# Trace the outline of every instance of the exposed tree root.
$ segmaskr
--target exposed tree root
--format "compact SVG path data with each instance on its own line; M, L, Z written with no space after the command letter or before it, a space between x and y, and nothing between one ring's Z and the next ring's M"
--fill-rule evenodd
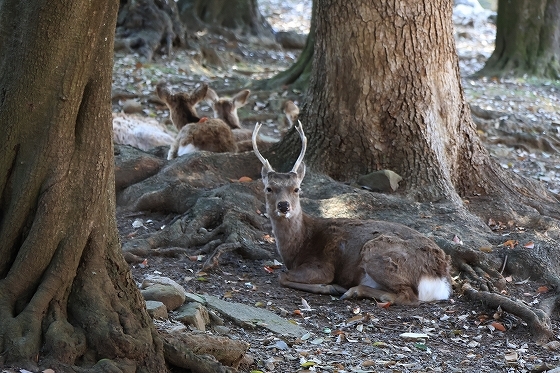
M221 255L225 252L236 251L244 257L254 259L270 258L272 253L261 248L257 243L266 234L262 228L266 221L254 211L246 211L242 208L254 204L246 200L254 198L249 194L242 195L231 191L229 187L224 187L229 191L223 199L215 195L221 193L219 188L214 195L203 198L199 198L190 211L182 216L165 229L146 239L130 241L123 246L123 252L142 258L160 252L178 252L177 247L184 248L194 256L202 253L210 254L204 267L208 269L216 266Z
M505 311L518 316L523 319L527 323L534 338L539 342L544 342L553 337L553 333L549 316L543 311L539 309L533 309L519 301L515 301L499 294L475 290L470 284L465 283L462 288L464 294L469 298L476 301L480 301L489 307L494 308L500 307Z

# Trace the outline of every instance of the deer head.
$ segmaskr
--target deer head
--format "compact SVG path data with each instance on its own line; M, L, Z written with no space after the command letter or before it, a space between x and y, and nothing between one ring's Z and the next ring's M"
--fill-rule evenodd
M231 98L220 98L215 91L210 88L208 88L206 95L206 99L213 109L215 118L221 119L233 129L241 128L240 121L237 114L237 109L245 105L247 101L250 91L244 89Z
M173 94L171 92L165 85L163 82L156 85L156 91L159 98L166 103L170 111L171 118L178 131L187 124L199 122L200 118L196 112L195 105L205 97L209 88L207 84L203 84L194 90L191 94L184 92Z
M303 161L307 145L307 139L304 134L301 122L298 120L298 125L295 127L300 136L302 143L302 147L299 156L290 172L286 173L279 173L274 171L270 165L269 161L262 156L258 149L257 142L257 137L261 124L257 123L254 130L252 138L253 149L257 157L263 165L261 173L263 182L265 186L265 195L268 214L288 219L301 215L301 209L299 197L301 183L305 175L305 165Z

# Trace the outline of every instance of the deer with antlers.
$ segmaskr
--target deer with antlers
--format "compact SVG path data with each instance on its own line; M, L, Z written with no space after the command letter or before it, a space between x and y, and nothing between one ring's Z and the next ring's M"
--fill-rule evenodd
M252 140L254 152L261 162L267 213L270 219L278 251L287 269L279 278L281 286L319 294L341 295L342 299L354 297L371 298L394 304L409 305L449 298L452 291L449 270L449 258L434 242L415 230L397 223L370 220L332 219L313 217L303 212L300 203L301 184L305 174L304 158L307 141L300 121L295 127L302 141L302 149L291 171L287 173L276 172L258 150L256 139L261 125L257 123L253 132Z

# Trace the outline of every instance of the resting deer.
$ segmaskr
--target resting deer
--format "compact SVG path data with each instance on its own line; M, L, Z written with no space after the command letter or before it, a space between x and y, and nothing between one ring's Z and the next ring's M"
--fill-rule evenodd
M434 242L413 229L397 223L369 220L333 219L313 217L303 212L300 203L300 186L305 174L304 158L307 142L300 121L295 127L301 137L302 147L300 154L291 171L287 173L275 172L258 150L256 138L261 125L256 125L252 136L254 152L263 165L262 170L267 213L270 218L279 253L288 271L280 274L280 284L287 287L319 294L342 295L342 299L353 297L372 298L395 304L413 305L422 302L447 299L451 294L451 281L449 273L449 258Z
M252 151L252 131L241 127L240 121L237 113L237 109L245 105L250 94L250 90L242 90L231 98L219 97L217 93L209 87L205 98L212 107L215 117L224 121L232 130L239 152ZM263 148L268 148L276 142L267 140L259 136L257 140L259 145ZM289 112L285 111L286 117L293 114L294 110L300 111L292 101L292 105Z
M167 104L173 122L179 131L174 141L171 145L168 154L168 161L185 154L197 151L224 152L237 152L238 150L236 142L231 129L222 119L211 119L198 117L195 107L196 104L206 97L209 87L205 84L198 88L191 94L185 92L173 94L161 83L157 85L158 96Z
M287 129L289 129L294 126L295 121L298 120L299 112L299 108L293 101L289 100L283 104L283 111L285 115L286 119L288 123Z

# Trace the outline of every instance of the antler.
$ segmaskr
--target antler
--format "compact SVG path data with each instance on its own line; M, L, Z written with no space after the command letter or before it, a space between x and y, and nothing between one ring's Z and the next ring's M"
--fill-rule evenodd
M303 160L306 150L307 144L307 139L303 131L302 125L301 121L298 120L298 125L295 126L295 128L299 134L302 142L302 148L300 154L293 167L291 171L292 172L297 173L297 171L300 165Z
M272 172L274 171L271 166L268 160L264 158L261 154L258 149L257 142L257 138L258 132L262 125L261 123L256 123L253 133L252 138L252 143L254 152L258 159L260 160L267 172Z

